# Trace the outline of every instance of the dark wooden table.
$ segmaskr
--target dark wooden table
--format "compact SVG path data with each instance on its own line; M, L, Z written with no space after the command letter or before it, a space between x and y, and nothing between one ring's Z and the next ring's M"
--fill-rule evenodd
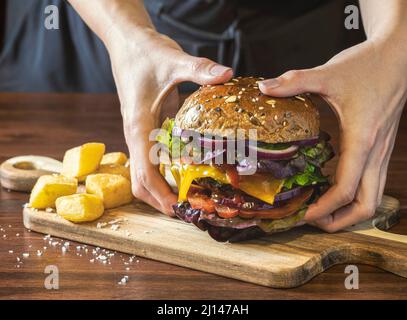
M305 285L294 289L276 290L141 258L134 258L133 262L129 262L130 255L115 253L110 260L111 264L91 263L93 246L77 249L78 244L71 242L67 252L61 252L61 239L44 239L44 235L26 230L22 222L22 206L28 199L28 194L13 192L0 188L0 299L219 299L390 299L407 298L407 280L384 271L365 265L358 265L360 273L360 288L356 290L346 290L344 284L347 274L343 273L346 265L338 265L317 276ZM105 143L108 151L127 150L123 136L118 101L115 95L43 94L0 94L0 162L14 156L28 154L43 155L61 159L66 149L90 141L100 141ZM401 200L401 222L390 231L407 235L407 114L404 114L389 171L386 193ZM46 275L43 270L49 265L56 265L59 271L59 290L48 290L43 286ZM333 144L337 144L336 121L332 113L325 108L321 112L322 128L333 135ZM130 279L125 286L117 283L127 274ZM327 167L328 171L333 171L335 160ZM41 251L42 255L37 255L37 250ZM29 253L25 258L22 253Z

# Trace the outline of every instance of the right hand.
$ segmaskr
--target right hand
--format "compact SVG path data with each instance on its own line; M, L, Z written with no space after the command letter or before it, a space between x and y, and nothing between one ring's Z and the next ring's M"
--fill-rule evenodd
M152 130L160 127L160 112L175 111L178 107L176 85L184 81L190 81L201 85L222 83L228 81L233 75L232 69L220 65L210 60L191 56L182 51L176 42L150 28L146 28L124 37L118 37L109 42L108 49L111 60L113 73L121 105L121 110L123 118L124 132L130 155L130 164L133 194L137 198L146 202L160 211L169 215L174 216L172 206L178 199L159 172L157 167L149 161L149 152L153 143L149 141L149 135Z

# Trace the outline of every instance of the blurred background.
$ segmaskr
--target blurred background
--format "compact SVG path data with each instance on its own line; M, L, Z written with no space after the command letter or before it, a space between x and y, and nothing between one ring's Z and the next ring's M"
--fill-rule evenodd
M185 51L193 55L206 57L234 68L236 75L250 75L267 77L273 77L291 69L314 67L325 62L341 50L364 40L364 32L360 18L360 28L348 30L343 26L346 16L345 7L349 5L357 5L357 0L260 0L252 1L230 0L145 0L145 4L157 29L177 41ZM115 92L108 54L102 43L84 23L67 1L59 0L0 0L0 92ZM48 5L56 5L59 10L59 29L48 30L44 25L45 14L44 10ZM193 85L185 84L180 87L183 92L194 89Z

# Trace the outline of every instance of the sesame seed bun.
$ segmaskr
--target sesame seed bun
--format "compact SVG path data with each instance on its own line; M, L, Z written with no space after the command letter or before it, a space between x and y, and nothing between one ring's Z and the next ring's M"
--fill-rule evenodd
M268 143L280 143L308 139L319 135L319 114L309 94L305 94L287 98L276 98L262 94L256 82L262 79L252 77L244 78L240 77L222 85L213 85L203 86L187 98L175 118L175 126L183 129L196 131L202 134L214 134L226 137L238 129L244 129L248 138L248 129L257 129L257 140Z

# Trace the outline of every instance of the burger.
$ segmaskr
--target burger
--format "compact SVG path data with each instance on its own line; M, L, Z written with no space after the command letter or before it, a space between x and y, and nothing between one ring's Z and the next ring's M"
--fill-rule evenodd
M316 200L329 186L328 177L322 173L322 166L335 155L327 134L319 131L319 114L310 93L287 98L270 97L260 92L258 83L262 78L249 77L245 78L239 77L221 85L204 85L187 98L174 119L166 119L157 138L161 146L160 165L161 173L169 180L174 179L178 195L178 203L173 206L176 216L186 222L192 223L218 241L236 242L265 236L270 234L287 230L302 224L308 205Z

